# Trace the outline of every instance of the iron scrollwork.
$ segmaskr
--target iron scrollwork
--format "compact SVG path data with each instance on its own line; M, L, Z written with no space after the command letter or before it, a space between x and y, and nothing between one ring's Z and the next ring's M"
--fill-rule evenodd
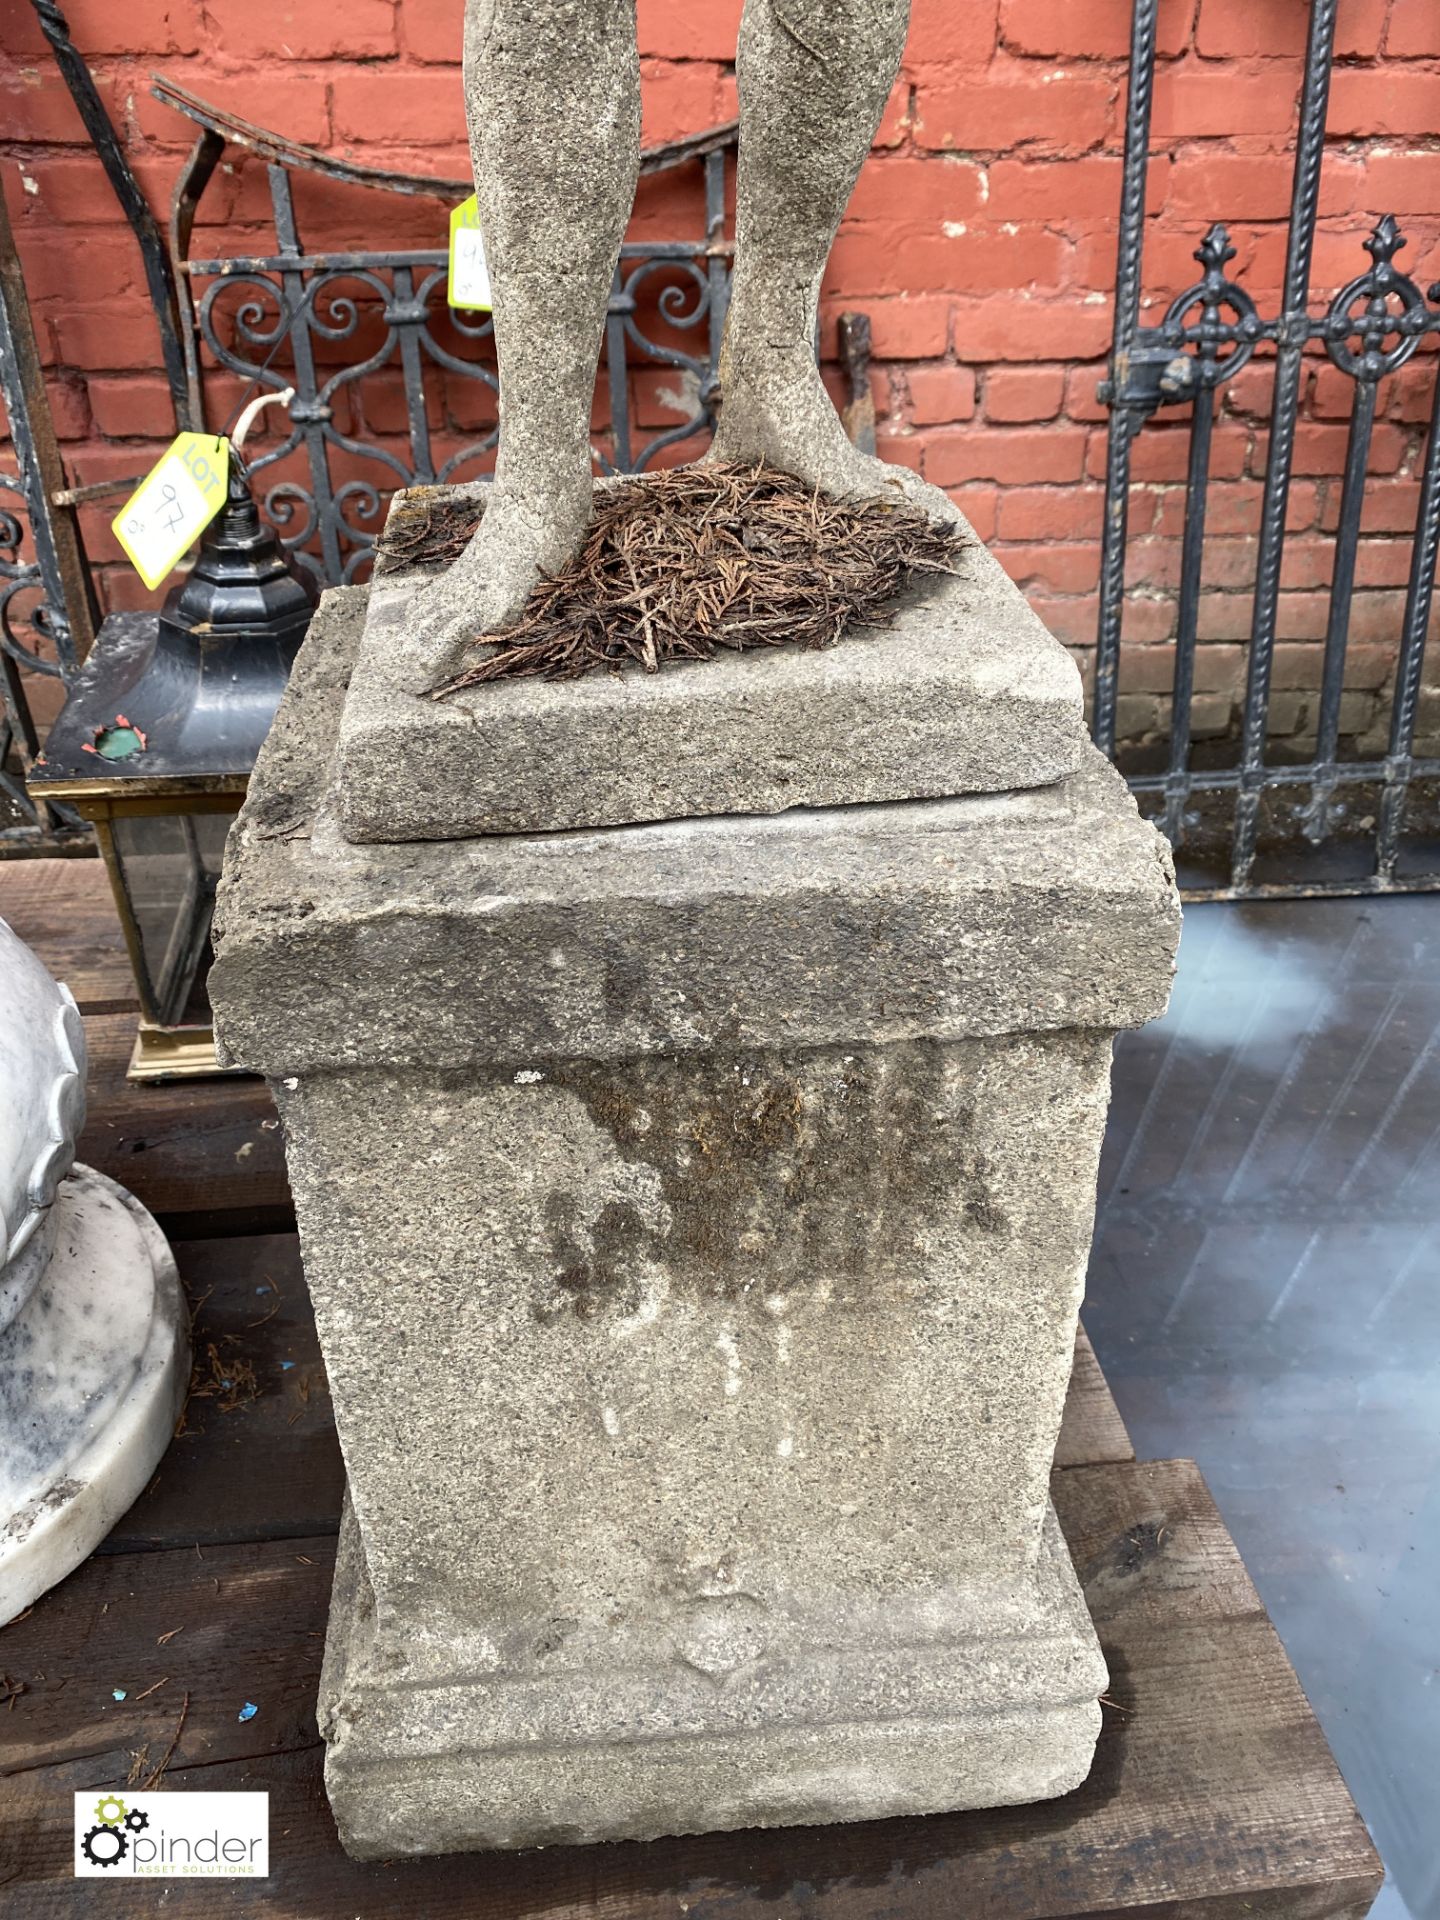
M1157 400L1165 403L1192 399L1198 388L1214 388L1234 377L1249 361L1266 329L1249 294L1224 271L1236 252L1224 224L1214 223L1193 255L1204 271L1200 280L1180 294L1170 305L1158 329L1158 340L1170 356L1163 364L1157 382ZM1189 316L1198 310L1199 318L1191 322Z
M192 376L199 373L195 343L248 386L295 389L286 438L252 458L251 473L270 476L261 503L289 550L325 584L351 583L366 575L390 495L400 487L478 477L492 467L498 436L498 388L489 315L449 309L445 253L436 250L309 254L299 242L291 179L296 169L355 175L369 187L460 198L463 185L360 169L288 143L207 106L166 82L156 92L200 123L204 131L177 193L174 241L187 241L199 198L227 138L257 150L267 160L277 247L272 255L180 260L193 294ZM713 429L718 355L729 291L729 246L724 235L724 169L734 127L726 127L642 157L646 172L692 163L704 169L704 237L624 245L609 305L604 368L610 423L593 448L601 472L640 472L669 448ZM683 417L658 431L638 433L632 412L629 375L637 366L673 369ZM398 377L404 405L404 429L382 435L365 424L364 406L384 372ZM477 431L449 433L460 445L439 446L432 406L442 390L455 397L468 391L481 402L462 411L478 418ZM335 351L349 343L356 347L353 359Z
M1316 329L1333 364L1354 379L1372 383L1397 370L1414 354L1425 332L1440 326L1440 314L1431 312L1418 285L1393 265L1396 254L1408 244L1393 217L1386 215L1363 244L1372 257L1372 266L1341 289ZM1361 342L1358 353L1348 343L1354 338ZM1385 342L1393 335L1396 343L1387 349Z

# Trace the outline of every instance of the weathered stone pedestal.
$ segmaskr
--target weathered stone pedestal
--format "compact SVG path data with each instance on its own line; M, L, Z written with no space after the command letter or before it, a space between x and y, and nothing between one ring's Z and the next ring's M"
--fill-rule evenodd
M361 658L356 786L335 746L366 607L362 593L331 594L316 619L230 846L212 993L225 1045L276 1083L303 1246L351 1486L321 1692L328 1788L346 1847L370 1855L581 1841L916 1812L1051 1797L1086 1777L1106 1673L1046 1496L1086 1261L1113 1030L1157 1015L1167 994L1179 913L1164 845L1083 735L1073 669L978 549L966 579L916 599L896 631L818 656L758 656L612 684L503 690L519 732L466 764L457 715L444 720L448 784L430 789L430 841L355 843L342 828L374 834L381 654ZM631 817L668 812L682 789L693 816L622 825L584 770L614 758L627 699L656 772L628 768ZM750 729L744 765L689 751L686 682L701 705L732 699L777 721ZM867 704L848 793L842 687L888 651L897 696ZM396 788L423 789L424 712L395 695ZM1043 785L934 798L990 764L1014 788L1024 768L1028 685ZM945 727L915 694L913 651L947 634ZM1009 646L1012 671L982 722L965 666ZM807 688L823 690L825 754L807 733ZM567 831L542 833L546 766ZM527 831L481 832L492 787L502 826L522 811ZM394 583L376 590L373 644L393 617ZM521 766L527 727L549 758Z

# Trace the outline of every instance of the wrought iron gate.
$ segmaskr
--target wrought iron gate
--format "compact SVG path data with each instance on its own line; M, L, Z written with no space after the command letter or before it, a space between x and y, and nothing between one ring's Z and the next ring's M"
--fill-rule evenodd
M1367 462L1380 383L1414 354L1423 336L1440 331L1439 285L1424 293L1393 264L1404 237L1386 215L1366 243L1372 264L1341 290L1322 314L1310 311L1310 281L1338 0L1312 0L1301 91L1281 313L1266 318L1225 270L1234 253L1224 225L1215 224L1197 251L1201 277L1173 300L1159 326L1141 326L1142 254L1158 0L1134 0L1112 359L1101 397L1110 406L1093 731L1098 745L1114 759L1132 443L1143 425L1163 406L1193 402L1176 626L1171 730L1165 771L1131 774L1131 782L1184 859L1189 843L1219 821L1228 874L1187 876L1189 894L1226 897L1272 893L1440 888L1440 847L1423 847L1401 861L1408 807L1440 772L1440 759L1414 756L1424 652L1440 544L1440 414L1432 410L1391 705L1388 752L1375 759L1341 757L1340 714ZM1264 345L1275 350L1274 388L1241 729L1231 766L1195 765L1191 728L1211 440L1218 390ZM1305 347L1313 341L1354 384L1312 758L1286 763L1266 747L1280 580ZM1331 843L1342 818L1368 833L1363 870L1260 880L1256 865L1265 811L1278 831L1318 848Z

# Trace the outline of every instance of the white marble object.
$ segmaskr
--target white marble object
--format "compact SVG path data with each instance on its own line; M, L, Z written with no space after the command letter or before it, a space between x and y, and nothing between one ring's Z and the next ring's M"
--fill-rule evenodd
M118 1184L74 1161L74 1144L84 1120L85 1036L73 999L4 922L0 920L0 1624L12 1618L81 1563L142 1491L172 1436L188 1380L189 1352L181 1290L169 1248L149 1212Z

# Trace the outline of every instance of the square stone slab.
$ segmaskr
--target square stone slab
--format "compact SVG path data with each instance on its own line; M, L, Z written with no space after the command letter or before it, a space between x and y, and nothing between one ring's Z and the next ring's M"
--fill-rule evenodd
M569 834L498 835L420 845L354 845L343 834L334 783L337 727L366 619L367 589L331 589L315 616L227 847L210 984L224 1043L236 1059L273 1077L365 1063L532 1063L536 1053L607 1059L733 1045L809 1045L1141 1025L1165 1009L1179 918L1169 851L1110 764L1087 742L1075 773L1041 790L652 823Z
M438 702L413 694L424 672L406 646L407 611L432 567L379 574L340 731L339 782L343 831L356 842L438 840L1041 787L1076 771L1085 749L1082 689L1075 665L968 527L960 575L917 583L898 601L893 625L849 632L832 650L764 649L669 666L650 676L637 667L566 682L502 680ZM414 494L400 494L391 513L402 513Z

